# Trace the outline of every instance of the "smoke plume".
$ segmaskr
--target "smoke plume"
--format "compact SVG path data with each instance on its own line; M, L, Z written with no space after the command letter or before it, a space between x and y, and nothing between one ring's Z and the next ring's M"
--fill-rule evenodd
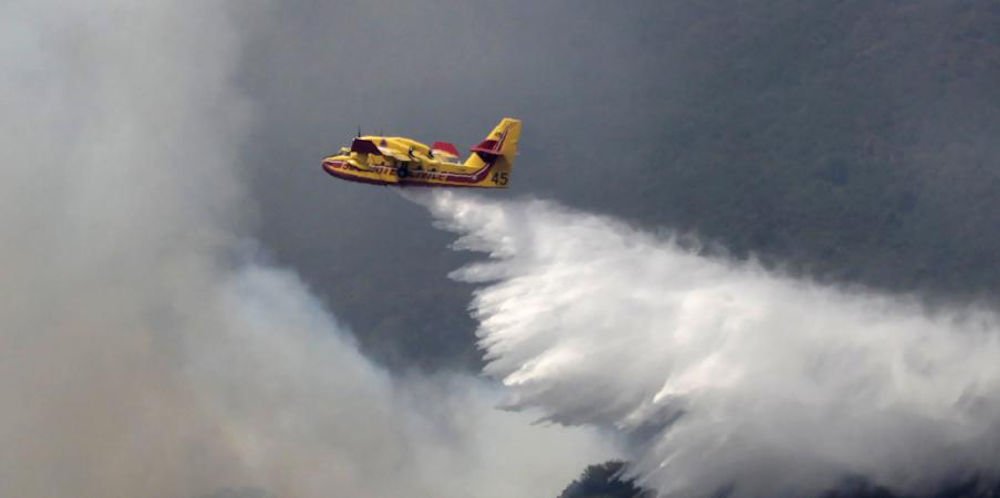
M892 490L920 494L951 480L998 477L1000 446L1000 324L995 313L982 309L929 312L912 300L851 288L834 288L764 270L753 263L738 263L702 255L668 235L645 233L613 219L572 211L541 201L504 202L444 193L411 196L428 205L443 227L459 234L455 249L487 252L489 260L454 272L455 279L480 284L471 308L480 325L478 336L489 361L485 372L504 381L514 406L538 408L555 422L613 427L630 437L634 472L642 482L669 496L713 496L718 492L732 492L734 496L805 496L833 488L842 478L863 477Z
M264 4L192 1L70 2L13 0L0 5L0 49L4 63L0 81L0 293L0 496L141 497L249 496L543 496L555 494L585 463L609 456L607 446L593 433L527 424L536 416L494 411L495 389L482 381L461 377L395 379L360 355L353 341L294 274L262 263L247 230L254 212L235 159L254 114L231 80L240 56L241 38L231 8L248 18Z

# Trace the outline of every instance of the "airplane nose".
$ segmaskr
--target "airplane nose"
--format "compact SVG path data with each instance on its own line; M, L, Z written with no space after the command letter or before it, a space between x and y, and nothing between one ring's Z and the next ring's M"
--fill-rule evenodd
M342 166L342 162L327 159L322 162L322 167L325 172L333 176L338 176L337 171L338 167Z

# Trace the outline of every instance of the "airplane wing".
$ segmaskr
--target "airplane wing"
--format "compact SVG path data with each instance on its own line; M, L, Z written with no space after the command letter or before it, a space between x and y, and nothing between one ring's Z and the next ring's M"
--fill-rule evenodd
M376 144L369 140L359 138L355 138L352 143L350 150L353 152L368 154L384 155L383 154Z
M354 152L377 155L392 158L398 161L408 161L413 159L406 154L388 147L381 147L371 140L360 138L355 138L352 143L350 151Z
M392 158L398 161L411 161L414 159L406 154L388 147L380 147L381 155Z

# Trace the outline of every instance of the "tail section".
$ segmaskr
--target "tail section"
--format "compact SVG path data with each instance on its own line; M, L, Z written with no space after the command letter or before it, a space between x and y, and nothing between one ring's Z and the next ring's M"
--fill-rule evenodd
M521 120L504 117L483 141L471 149L472 153L465 162L465 166L479 170L488 167L489 171L485 178L476 185L482 187L503 188L508 186L513 165L516 156L521 129Z

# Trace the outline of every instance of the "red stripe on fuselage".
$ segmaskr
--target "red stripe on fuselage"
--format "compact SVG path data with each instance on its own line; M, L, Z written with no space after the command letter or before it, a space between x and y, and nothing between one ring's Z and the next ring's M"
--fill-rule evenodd
M437 181L461 183L467 185L449 185L460 187L476 187L487 175L493 164L488 163L474 173L466 175L454 173L446 173L419 171L411 171L411 177L402 178L397 182L392 182L381 180L376 180L352 174L344 171L365 171L343 161L323 162L323 169L332 176L346 180L378 185L423 186L450 186L431 182ZM386 168L395 176L395 170L382 166L376 168Z

